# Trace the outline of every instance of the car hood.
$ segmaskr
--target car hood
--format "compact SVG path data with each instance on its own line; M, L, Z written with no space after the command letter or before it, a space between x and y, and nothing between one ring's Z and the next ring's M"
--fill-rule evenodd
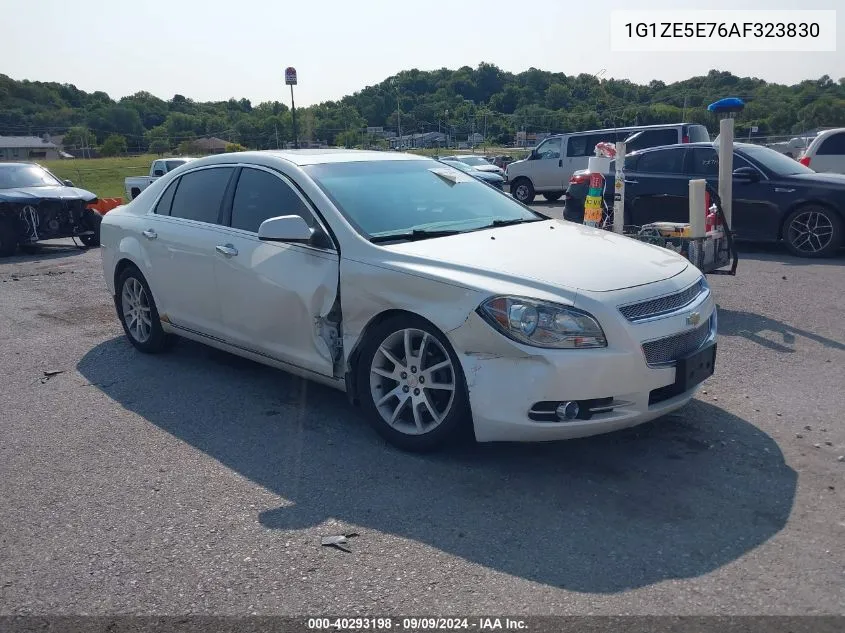
M495 165L491 164L489 165L483 165L473 166L476 170L485 172L489 172L498 173L502 169Z
M95 200L97 196L91 192L83 189L73 187L61 186L45 186L43 187L26 187L10 189L0 189L0 201L5 202L20 203L24 204L29 203L37 203L43 200L82 200L88 202Z
M845 174L821 172L806 174L808 173L795 174L788 177L791 179L795 179L803 183L810 185L814 184L825 185L838 185L841 187L845 188Z
M440 238L395 244L386 246L389 250L413 257L432 266L453 269L455 279L464 271L489 274L494 278L525 285L536 283L564 289L603 292L643 285L674 277L689 267L688 260L668 250L603 230L560 220L549 220L459 234Z

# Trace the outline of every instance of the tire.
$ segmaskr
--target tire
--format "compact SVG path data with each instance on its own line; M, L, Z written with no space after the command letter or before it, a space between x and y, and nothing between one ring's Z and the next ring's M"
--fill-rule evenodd
M554 192L552 193L544 193L542 194L545 199L550 202L554 202L558 200L562 197L564 192Z
M0 257L7 257L15 254L18 244L18 235L14 225L8 221L0 221Z
M816 258L829 257L835 254L842 243L843 237L843 221L834 211L825 206L816 204L807 204L796 209L789 214L784 222L783 229L783 239L791 253L800 257Z
M86 213L85 222L88 228L94 231L94 235L89 235L79 236L80 241L87 247L100 247L100 225L102 221L102 215L95 211L90 210Z
M524 204L528 204L532 202L536 194L532 182L526 178L521 177L514 180L510 186L511 195L518 201Z
M381 436L396 447L410 452L424 452L437 449L456 439L472 420L464 375L458 359L446 337L427 321L417 316L404 315L391 318L377 325L363 342L356 369L359 400L369 421Z
M143 353L158 353L168 348L172 338L163 331L155 302L147 282L137 267L129 265L121 273L116 284L116 294L115 301L117 312L125 333L131 344ZM142 317L146 311L147 322L147 335L143 337L144 327L144 319L133 321L126 311L129 307L135 305L134 313Z

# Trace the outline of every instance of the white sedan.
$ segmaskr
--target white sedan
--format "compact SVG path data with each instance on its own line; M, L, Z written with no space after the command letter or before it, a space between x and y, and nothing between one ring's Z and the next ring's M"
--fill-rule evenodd
M715 303L704 277L687 260L671 251L561 220L551 220L460 171L433 160L406 154L344 150L304 150L223 154L193 161L160 178L131 202L105 215L101 228L104 275L128 339L142 352L160 352L175 334L344 390L388 441L411 451L439 447L469 423L478 441L542 441L594 435L643 423L685 405L714 368L716 323Z

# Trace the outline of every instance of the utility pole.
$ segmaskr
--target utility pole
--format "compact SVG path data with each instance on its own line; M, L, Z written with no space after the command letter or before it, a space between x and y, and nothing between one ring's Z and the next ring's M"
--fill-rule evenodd
M278 133L278 129L277 124L274 123L275 136L276 140L277 149L280 149L279 138Z
M682 122L686 122L685 111L686 113L688 95L687 97L686 93L684 97L683 109L682 118Z

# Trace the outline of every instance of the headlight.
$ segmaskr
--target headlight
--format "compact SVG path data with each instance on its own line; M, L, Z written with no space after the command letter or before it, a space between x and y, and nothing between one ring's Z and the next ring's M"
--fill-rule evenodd
M524 344L538 347L575 349L607 347L606 336L595 318L585 312L569 307L521 297L499 296L487 300L479 306L478 312L485 320L507 337Z

